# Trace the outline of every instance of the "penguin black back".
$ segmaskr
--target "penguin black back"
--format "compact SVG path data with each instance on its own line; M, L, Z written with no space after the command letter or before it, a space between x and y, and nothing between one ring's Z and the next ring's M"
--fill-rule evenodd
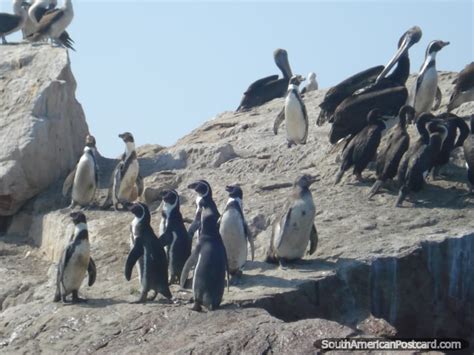
M194 190L198 195L196 202L197 208L194 220L193 221L188 230L188 235L192 238L195 232L198 230L200 235L201 231L201 211L204 206L212 210L212 211L219 219L220 214L212 196L212 189L209 183L205 180L198 180L188 185L188 188Z
M141 277L141 286L142 288L140 297L137 302L147 302L147 295L150 290L154 290L155 293L151 300L155 298L158 292L168 299L172 298L168 285L168 267L166 254L161 241L157 238L150 224L150 213L148 207L142 203L126 204L129 211L133 213L135 217L132 223L133 233L135 237L134 245L128 256L125 267L125 276L127 280L130 280L133 267L139 258L143 256L143 262L144 266Z
M467 174L469 189L469 193L473 193L474 183L474 113L470 118L470 133L464 142L463 145L464 156L466 161Z

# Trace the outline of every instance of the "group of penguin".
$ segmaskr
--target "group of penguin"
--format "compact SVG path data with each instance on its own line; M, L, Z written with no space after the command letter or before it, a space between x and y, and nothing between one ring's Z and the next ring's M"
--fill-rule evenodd
M143 303L156 298L159 293L171 302L175 301L168 285L177 283L186 288L189 273L194 269L192 280L193 310L200 311L204 305L209 310L215 310L221 303L227 280L227 287L231 276L236 285L240 282L242 271L248 258L248 244L251 251L251 259L254 260L254 242L243 212L243 190L237 185L225 186L229 197L222 216L213 199L211 186L206 180L199 180L187 186L197 193L195 218L187 230L180 209L180 196L176 190L166 190L161 193L161 217L158 236L151 226L151 214L147 205L136 201L136 183L138 168L131 168L137 162L133 137L129 132L119 135L126 144L126 151L114 171L112 192L115 201L114 206L130 211L134 216L130 228L130 251L125 263L125 279L130 280L133 268L137 264L141 293L136 303ZM280 216L275 222L266 261L279 264L283 270L287 262L292 262L302 258L309 244L308 254L313 254L317 249L318 235L314 224L315 206L309 187L317 179L309 175L303 175L294 182L293 190ZM64 250L57 269L56 291L54 301L68 302L66 297L71 294L73 303L86 301L77 295L85 274L89 274L89 287L96 281L96 265L91 256L86 217L83 211L74 211L69 214L75 226L74 232ZM62 192L68 192L72 181L71 208L78 206L86 209L93 205L98 173L95 140L92 136L87 136L84 152L73 172L67 177ZM195 238L195 248L191 248Z
M72 0L64 0L64 5L58 9L57 4L57 0L35 0L31 3L24 0L13 0L13 14L7 13L0 13L0 35L2 39L2 44L7 44L6 36L21 30L23 34L23 38L30 42L37 42L51 39L53 45L64 47L74 50L72 45L74 42L69 35L66 29L72 21L74 16L74 12L72 4Z
M472 143L474 126L469 127L464 119L450 112L465 102L474 101L474 61L461 71L455 81L455 85L448 104L448 112L435 116L430 112L439 108L442 96L438 86L438 76L436 68L436 54L450 43L439 40L431 41L427 48L424 61L411 92L405 86L410 73L409 48L420 40L422 33L418 26L414 26L404 33L399 40L397 52L387 65L370 68L347 79L328 90L320 107L320 114L317 121L318 126L328 122L332 124L329 139L330 143L342 147L341 164L335 180L336 185L348 169L353 168L353 173L358 180L362 180L362 172L371 162L375 162L377 179L368 196L373 197L387 180L397 177L399 188L398 198L395 205L400 206L410 191L420 191L430 170L435 178L441 167L448 163L452 151L458 147L463 147L468 171L468 184L471 192L474 184L474 154ZM273 131L276 136L280 125L285 121L287 146L306 144L309 128L308 114L302 97L306 90L299 91L298 86L305 79L300 75L292 75L286 50L278 49L274 53L274 60L283 73L283 79L276 75L257 80L246 90L237 111L244 111L275 98L285 96L284 104L274 120ZM411 144L407 128L408 123L415 123L420 137ZM287 85L286 94L282 94L282 88Z

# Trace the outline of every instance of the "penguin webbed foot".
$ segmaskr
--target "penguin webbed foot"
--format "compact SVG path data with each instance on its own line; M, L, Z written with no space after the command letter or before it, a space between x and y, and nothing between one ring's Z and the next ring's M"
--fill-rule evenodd
M202 307L198 302L194 302L194 304L192 308L190 308L194 311L198 312L202 312Z
M87 303L87 299L80 298L77 291L73 291L72 294L72 302L70 302L74 304L79 303ZM64 300L63 301L64 303Z
M288 269L288 265L286 260L281 258L278 261L279 264L279 268L282 270L286 270Z
M242 282L242 277L243 273L242 270L239 270L234 273L230 275L230 285L240 285Z

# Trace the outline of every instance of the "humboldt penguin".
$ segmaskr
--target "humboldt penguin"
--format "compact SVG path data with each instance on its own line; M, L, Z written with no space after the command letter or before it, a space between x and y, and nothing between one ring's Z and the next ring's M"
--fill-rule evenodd
M463 145L464 155L466 162L467 173L467 177L469 189L469 194L473 194L474 184L474 115L471 115L470 120L470 133L466 140L465 140Z
M191 255L186 262L182 272L180 281L181 287L184 287L191 269L194 265L194 273L192 285L194 303L193 310L200 312L203 306L212 311L219 307L222 300L225 286L226 272L229 281L227 263L226 250L219 232L218 221L219 215L211 204L209 199L203 198L199 200L199 207L201 210L201 232L196 246Z
M276 136L278 133L278 129L284 119L285 121L287 142L289 148L297 144L306 144L309 123L306 108L304 103L302 100L298 90L299 80L293 76L290 80L284 106L278 115L275 120L273 129Z
M201 201L204 201L207 206L220 218L220 214L214 201L212 195L212 191L211 187L207 181L203 180L199 180L189 185L188 184L188 189L192 189L198 194L196 198L196 211L194 219L189 228L188 233L191 238L192 238L197 230L198 233L198 238L201 230Z
M74 170L67 177L63 185L63 196L66 196L72 184L72 193L70 208L74 208L76 204L84 208L90 206L93 202L98 184L98 167L96 154L95 139L93 136L88 135L86 138L86 144L81 157Z
M450 100L447 107L449 112L467 102L474 101L474 61L465 67L458 75L453 84L455 84Z
M439 40L435 40L430 42L426 50L425 56L425 60L421 68L414 85L413 96L413 106L417 116L423 112L431 112L438 90L438 75L436 67L436 56L439 51L450 43Z
M56 285L56 290L54 298L54 302L59 302L61 299L64 304L68 295L72 293L72 303L85 302L85 299L79 298L78 291L87 272L89 274L88 285L92 286L96 279L96 266L90 254L90 246L86 218L82 212L72 212L70 215L75 227L73 235L71 236L69 244L65 247L58 265Z
M162 217L160 225L160 240L165 247L167 254L170 283L179 283L183 267L191 252L192 240L188 235L180 210L180 199L176 190L166 190L163 194L163 198Z
M134 236L134 245L127 258L125 268L125 278L129 281L131 277L132 270L136 262L143 256L143 267L140 275L141 293L139 299L133 303L144 303L148 300L154 300L159 292L171 302L172 296L168 284L168 267L166 254L162 243L155 234L150 224L150 213L148 207L142 203L127 203L126 206L131 213L135 216L132 225L132 232ZM146 298L150 290L154 290L154 295L149 299Z
M423 116L428 117L427 130L429 133L429 139L427 144L420 144L418 148L404 154L407 154L406 163L400 166L397 174L400 187L399 194L395 206L399 208L409 192L416 192L421 190L425 183L425 178L431 166L434 159L441 149L444 140L447 134L447 130L445 126L429 120L434 117L428 113L423 113L419 118L420 120Z
M308 92L318 90L318 84L316 80L316 75L314 72L310 72L308 75L308 82L305 86L301 91L302 96L303 95Z
M386 143L384 147L377 156L376 163L376 171L377 179L370 191L369 195L369 199L375 195L386 180L392 179L396 176L399 164L404 154L407 150L409 146L409 142L410 138L406 128L408 122L414 119L415 113L414 108L408 105L404 105L400 110L398 117L398 124L391 128L387 136Z
M243 191L238 185L228 185L225 190L230 194L224 211L219 222L219 231L225 247L228 261L229 272L232 278L238 280L242 275L242 270L247 260L247 242L250 246L251 250L251 259L254 260L254 246L253 239L243 213L242 201L243 197Z
M297 178L293 186L293 190L283 209L280 217L274 222L270 245L267 254L266 261L274 263L278 262L281 268L285 268L285 263L295 261L302 258L304 255L309 243L308 255L312 255L316 251L318 240L317 230L314 223L315 215L315 206L311 192L309 189L310 185L316 181L315 177L304 175Z
M335 144L341 139L350 135L355 135L367 125L366 118L371 109L378 108L387 116L396 116L402 106L406 103L408 96L408 91L405 85L410 72L410 62L408 52L411 47L420 40L422 33L418 26L414 26L403 34L398 43L398 49L395 55L385 67L377 67L369 69L348 79L329 90L320 106L321 112L317 124L322 124L327 120L332 123L329 139L331 144ZM396 64L398 65L389 76L388 74Z
M115 211L119 209L119 205L122 205L127 202L132 202L138 198L143 192L143 181L139 173L139 164L135 148L134 138L132 134L128 132L123 133L118 135L124 142L126 147L125 151L122 155L120 161L116 167L112 175L113 179L108 195L107 199L103 207L108 208L112 199Z
M386 127L379 109L372 109L367 116L368 125L364 128L351 139L345 148L342 154L342 160L340 169L336 176L335 184L339 183L343 175L349 168L353 166L353 173L360 182L362 179L362 172L372 160L374 160L381 139L382 133Z
M64 6L60 8L56 8L48 11L42 15L38 22L36 31L29 35L27 39L33 42L36 42L46 38L50 38L57 45L71 48L71 44L73 42L65 30L72 21L74 14L72 0L64 0Z
M466 123L463 118L457 116L452 113L444 113L436 116L436 122L444 125L447 130L447 134L440 151L434 158L431 170L432 178L436 179L439 174L441 168L446 165L449 161L452 151L458 147L462 147L465 140L469 134L469 127Z
M258 80L251 84L245 92L239 106L236 111L245 111L257 106L261 105L276 98L280 98L284 96L290 79L292 76L292 72L289 64L287 51L283 49L276 49L273 54L276 65L281 71L284 77L279 79L278 75L272 75ZM302 77L298 76L299 80L303 81Z
M7 44L6 36L20 30L24 25L27 19L27 10L23 7L29 5L23 0L13 0L13 10L14 14L4 13L0 13L0 35L2 39L2 44Z

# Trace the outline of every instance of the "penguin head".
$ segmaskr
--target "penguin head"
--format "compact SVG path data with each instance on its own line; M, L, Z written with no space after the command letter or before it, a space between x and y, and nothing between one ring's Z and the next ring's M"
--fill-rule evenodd
M134 143L134 138L132 134L128 132L124 132L126 133L119 134L118 137L122 139L125 143Z
M189 185L188 186L189 189L192 189L198 193L201 197L205 197L207 196L212 197L212 191L210 186L208 182L204 180L199 180Z
M298 87L305 79L303 76L299 75L294 75L290 78L289 83L289 85L288 90L297 89Z
M234 185L229 185L224 189L229 193L229 197L232 198L238 198L242 200L243 198L243 192L240 186Z
M297 187L304 189L306 189L317 180L316 176L313 176L306 174L299 177L295 180L294 186Z
M401 126L405 126L406 122L413 122L413 121L415 117L415 111L413 107L409 105L405 105L400 108L399 113L399 122Z
M440 51L441 49L450 44L450 42L446 42L439 40L434 40L430 42L426 50L425 56L427 57Z
M75 225L77 225L81 223L86 223L86 217L83 212L78 211L76 212L71 212L69 216L71 217L74 224Z
M172 209L176 208L177 206L178 210L180 205L179 195L176 190L172 189L173 190L165 190L163 193L163 202L172 207Z
M143 222L149 223L150 221L150 213L148 207L143 203L126 203L125 206L130 212L134 214L136 218Z
M96 148L96 141L95 137L91 135L87 135L86 137L86 141L85 146L92 148Z

